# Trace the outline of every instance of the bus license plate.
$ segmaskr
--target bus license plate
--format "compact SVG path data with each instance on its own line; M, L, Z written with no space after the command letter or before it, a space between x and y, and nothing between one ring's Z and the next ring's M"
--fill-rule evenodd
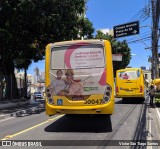
M84 96L73 96L72 99L73 101L84 100Z

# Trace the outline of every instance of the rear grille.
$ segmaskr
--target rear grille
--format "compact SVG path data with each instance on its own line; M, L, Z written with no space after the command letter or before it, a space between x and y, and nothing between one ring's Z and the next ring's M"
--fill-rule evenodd
M81 101L83 97L83 100L87 100L90 96L90 95L79 96L75 96L71 95L73 96L69 95L71 96L65 96L68 100L72 101ZM77 100L73 100L74 97L76 99L77 97ZM79 100L78 99L79 97Z

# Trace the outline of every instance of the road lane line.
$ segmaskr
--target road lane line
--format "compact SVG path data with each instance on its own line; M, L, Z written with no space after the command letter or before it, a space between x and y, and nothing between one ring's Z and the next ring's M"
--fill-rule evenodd
M0 120L0 122L6 121L12 119L16 117L9 117L9 118L2 120Z
M148 125L148 130L147 139L148 141L152 141L151 128L151 120L149 118L151 118L151 109L148 108L147 112L148 111L148 123L147 121ZM148 146L147 144L147 149L152 149L152 146Z
M21 131L12 135L8 135L2 139L0 140L6 140L14 137L28 131L33 129L46 123L50 122L63 116L65 115L63 114L64 115L60 115L51 119L49 119L46 121L31 127L27 129Z
M156 110L156 111L158 115L160 121L160 113L157 107Z

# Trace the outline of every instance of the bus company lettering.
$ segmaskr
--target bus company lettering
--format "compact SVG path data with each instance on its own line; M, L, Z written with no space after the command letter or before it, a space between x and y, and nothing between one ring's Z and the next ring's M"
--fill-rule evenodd
M75 58L80 58L93 57L98 57L98 53L99 54L103 53L100 51L91 51L87 52L75 52Z

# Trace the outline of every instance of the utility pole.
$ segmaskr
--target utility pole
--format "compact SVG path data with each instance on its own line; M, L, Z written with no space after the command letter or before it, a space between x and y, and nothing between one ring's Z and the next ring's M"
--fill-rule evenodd
M159 22L160 8L160 0L151 0L152 8L152 29L153 27L152 34L152 71L151 69L152 75L152 79L159 78L159 67L158 69L159 64L158 49L158 26Z

